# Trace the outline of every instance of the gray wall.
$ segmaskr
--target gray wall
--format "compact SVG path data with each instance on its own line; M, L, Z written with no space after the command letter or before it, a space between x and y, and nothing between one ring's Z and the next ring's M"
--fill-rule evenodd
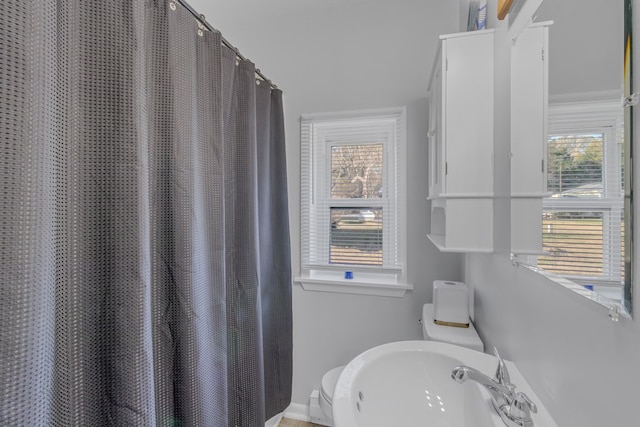
M562 0L544 0L538 12L537 21L554 21L549 30L549 72L550 76L549 91L551 97L577 93L621 90L622 86L621 64L623 59L623 0L605 1Z
M604 308L522 267L512 266L507 252L499 248L498 253L490 255L473 254L465 257L465 281L475 288L475 323L488 349L497 346L503 356L514 361L532 386L559 426L626 426L639 425L637 410L640 398L636 385L640 383L640 370L632 367L640 358L640 322L626 319L614 324L608 317ZM604 66L593 71L594 83L586 83L568 73L554 73L553 39L551 38L550 86L555 80L556 94L565 95L576 92L609 90L616 88L600 80L607 74L605 64L594 60L592 67ZM501 221L508 221L508 209L496 212ZM495 176L498 181L507 181L503 171ZM593 28L599 37L604 38L602 28ZM588 1L589 5L597 3L611 6L611 2ZM640 54L634 60L635 70L640 66ZM640 164L636 156L633 167L640 168ZM636 110L634 123L640 126ZM634 185L638 188L638 178L636 173ZM640 2L634 2L635 9L640 8ZM584 48L588 51L594 46L587 44ZM640 84L636 72L635 87ZM638 243L638 226L634 238ZM640 261L636 254L634 266ZM637 318L640 312L637 307L635 313ZM561 0L544 0L556 3ZM640 47L640 40L633 41Z
M487 349L497 346L502 356L514 361L560 427L569 426L595 427L612 426L637 426L638 422L640 371L634 366L640 358L640 322L623 319L617 324L609 320L606 310L592 302L523 268L513 267L506 256L492 255L471 255L466 258L466 281L475 285L475 323Z
M331 368L345 363L364 350L378 344L399 340L421 338L419 319L422 304L431 300L432 281L439 279L459 279L462 273L461 256L440 254L427 240L428 209L427 200L427 86L439 34L457 31L457 3L449 0L349 1L316 1L311 14L302 10L300 0L280 1L194 0L189 3L200 12L284 91L293 260L294 275L299 273L299 205L300 147L299 115L306 113L400 106L407 105L408 123L409 192L408 235L408 277L416 289L402 298L362 296L304 291L298 284L294 284L294 402L306 405L312 389L319 387L322 374ZM279 12L264 8L289 4Z
M426 88L438 35L456 31L461 21L457 4L449 0L355 1L330 2L309 14L299 9L300 0L291 0L291 12L276 14L263 10L264 5L282 4L286 1L192 0L191 4L203 14L285 91L285 100L294 272L299 268L299 113L408 105L409 125L409 176L411 200L409 207L409 277L416 285L416 291L401 299L308 292L294 284L294 402L306 404L311 389L318 387L321 374L329 368L346 362L353 356L374 344L421 336L417 321L421 304L430 300L431 284L434 279L459 277L464 270L464 279L476 289L476 324L488 347L496 344L504 355L516 362L560 426L629 426L638 424L635 408L640 404L640 394L635 390L640 382L640 371L631 365L640 359L640 323L623 319L618 325L608 320L605 310L528 271L511 266L507 254L467 256L464 268L455 257L439 254L425 238L428 213L426 198ZM244 19L239 12L241 6L246 10Z

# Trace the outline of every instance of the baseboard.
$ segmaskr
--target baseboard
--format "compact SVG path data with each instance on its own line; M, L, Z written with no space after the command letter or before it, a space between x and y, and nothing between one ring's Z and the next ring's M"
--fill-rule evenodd
M281 413L276 415L270 419L265 423L265 427L277 427L284 416L284 413Z
M309 406L307 405L295 403L292 402L284 412L284 417L295 420L308 422L312 421L309 415Z

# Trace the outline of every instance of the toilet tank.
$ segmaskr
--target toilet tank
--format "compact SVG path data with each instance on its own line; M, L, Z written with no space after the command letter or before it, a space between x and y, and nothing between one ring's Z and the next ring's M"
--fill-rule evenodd
M484 353L484 345L471 321L469 321L469 328L464 328L438 325L433 322L433 304L424 304L422 314L422 326L424 339L433 341L444 342L479 351Z

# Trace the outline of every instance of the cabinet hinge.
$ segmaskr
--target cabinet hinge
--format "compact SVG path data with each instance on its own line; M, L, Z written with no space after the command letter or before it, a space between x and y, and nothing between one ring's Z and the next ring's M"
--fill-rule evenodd
M543 47L542 52L542 61L546 60L545 59L545 51Z
M448 58L445 58L445 71L448 71Z
M449 163L445 162L445 175L449 174L448 173L448 164Z
M545 160L543 159L541 159L541 172L544 173L545 171Z

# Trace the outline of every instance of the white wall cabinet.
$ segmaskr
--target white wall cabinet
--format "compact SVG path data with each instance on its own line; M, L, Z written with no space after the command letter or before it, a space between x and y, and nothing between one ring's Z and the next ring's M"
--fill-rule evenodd
M511 251L517 254L542 254L542 232L541 228L542 210L542 198L547 195L546 170L548 83L548 27L551 23L540 23L527 27L515 41L511 54Z
M430 240L442 251L457 252L493 252L494 220L494 30L485 30L440 36L440 43L430 81L429 152L429 197L431 204ZM542 252L542 228L531 224L541 224L542 212L542 198L546 196L546 155L548 88L548 22L528 26L514 41L511 53L511 117L511 147L510 151L511 187L511 251L520 254L537 254Z
M431 223L429 238L441 251L458 252L493 252L493 144L494 50L493 29L440 36L440 43L430 81L429 160L429 198L431 202Z

